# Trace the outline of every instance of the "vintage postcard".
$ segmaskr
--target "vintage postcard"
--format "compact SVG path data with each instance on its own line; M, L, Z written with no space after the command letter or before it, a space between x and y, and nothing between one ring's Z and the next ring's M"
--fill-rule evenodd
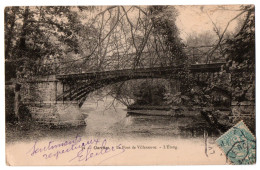
M88 6L7 6L4 11L5 57L5 114L6 164L10 166L59 165L202 165L256 164L255 108L255 5L240 5L200 5Z

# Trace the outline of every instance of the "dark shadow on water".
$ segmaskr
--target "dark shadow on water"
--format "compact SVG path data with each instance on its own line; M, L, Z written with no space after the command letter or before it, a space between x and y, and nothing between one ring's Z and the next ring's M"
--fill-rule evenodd
M211 128L205 120L200 114L196 114L193 116L151 116L143 115L131 114L126 117L127 123L123 123L119 122L111 127L111 131L113 131L115 136L134 137L166 137L189 138L198 138L203 137L205 132L211 136L218 136L219 132Z

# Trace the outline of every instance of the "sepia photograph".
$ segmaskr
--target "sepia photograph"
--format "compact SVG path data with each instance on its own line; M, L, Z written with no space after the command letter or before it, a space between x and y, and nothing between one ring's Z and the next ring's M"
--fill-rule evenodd
M67 165L242 165L256 163L255 74L255 8L254 4L222 5L141 5L91 6L86 4L85 6L5 6L4 11L4 55L5 77L5 138L6 166Z

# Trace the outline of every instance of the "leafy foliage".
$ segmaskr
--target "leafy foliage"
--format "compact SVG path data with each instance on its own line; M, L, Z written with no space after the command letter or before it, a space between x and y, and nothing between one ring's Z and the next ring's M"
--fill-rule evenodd
M177 12L173 6L152 6L148 8L150 13L152 22L154 27L154 34L156 35L160 35L163 39L163 45L164 43L166 49L165 50L170 52L171 54L172 65L179 65L183 64L188 61L183 50L184 45L181 40L179 36L179 31L175 23L176 21Z
M180 96L189 96L191 100L185 104L190 104L209 107L214 105L215 101L213 99L212 93L216 91L223 96L223 99L227 100L240 101L253 101L255 97L255 19L254 6L242 6L241 10L246 12L247 14L241 27L239 32L233 37L227 37L223 44L225 57L227 62L226 66L222 68L220 72L216 74L214 74L212 78L208 77L202 84L193 77L192 74L186 74L188 82L185 87ZM196 87L201 87L197 90ZM185 80L184 83L185 86Z
M60 62L67 58L67 54L71 53L74 55L82 53L82 47L80 47L82 40L80 34L92 35L94 29L84 25L80 22L79 13L74 11L78 9L74 7L47 7L5 7L5 55L6 61L11 63L16 69L16 73L23 77L27 75L40 74L45 74L51 71L55 71L55 66L48 63L55 62Z
M246 10L247 14L245 19L240 30L237 35L233 38L226 40L226 48L225 50L227 58L227 69L231 72L232 78L231 76L232 82L231 80L232 86L232 92L233 100L238 101L246 101L251 100L251 101L255 99L255 10L254 6L246 6L241 9Z
M136 101L135 105L136 104L141 105L155 105L153 106L160 105L164 105L165 103L164 95L167 91L166 85L160 82L162 81L158 81L149 80L139 83L135 90L133 94Z

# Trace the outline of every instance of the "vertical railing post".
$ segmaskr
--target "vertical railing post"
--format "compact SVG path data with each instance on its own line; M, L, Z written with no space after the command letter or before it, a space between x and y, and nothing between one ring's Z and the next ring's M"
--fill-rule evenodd
M57 104L57 83L58 83L56 79L55 81L55 104Z
M71 92L72 88L70 87L72 86L71 82L69 86L70 90L69 88L70 92L70 101L72 100L72 96L71 98L72 93Z
M64 103L64 81L62 81L62 93L63 105Z

